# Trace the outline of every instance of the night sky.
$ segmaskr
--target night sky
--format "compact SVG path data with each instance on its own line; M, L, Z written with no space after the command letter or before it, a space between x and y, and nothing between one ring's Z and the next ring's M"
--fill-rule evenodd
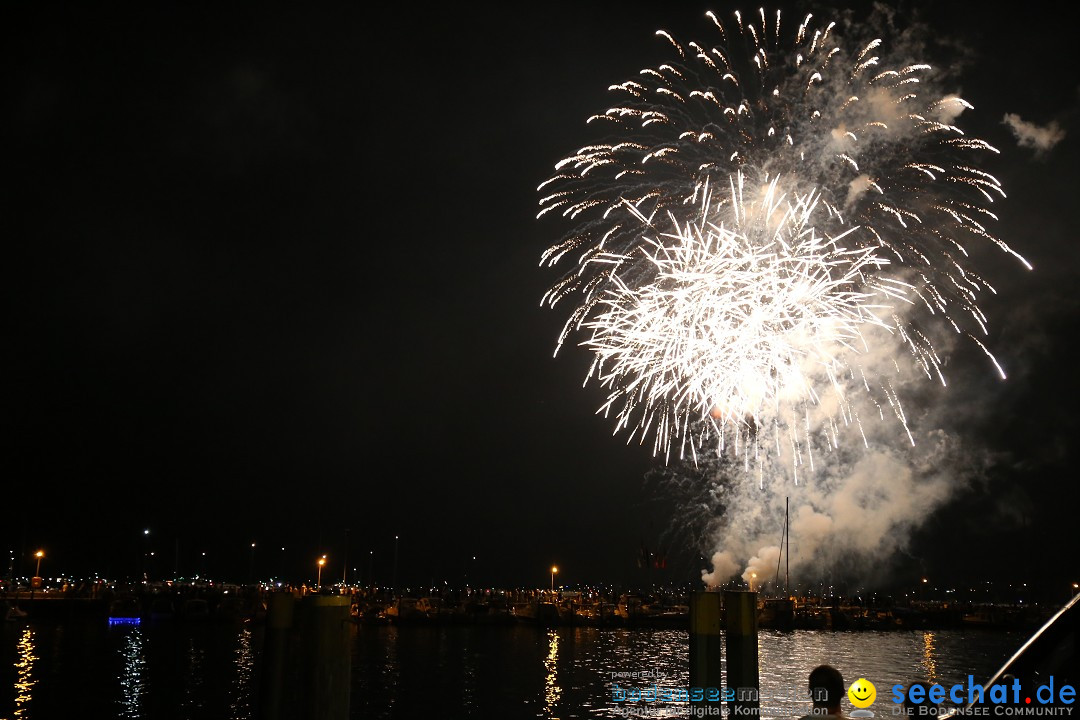
M545 585L553 562L564 582L644 582L650 576L636 565L642 547L660 550L676 504L643 479L656 460L594 413L604 393L580 386L590 359L573 349L551 358L564 313L539 308L540 296L558 276L538 269L539 255L566 227L535 220L538 185L561 157L584 143L584 118L610 106L607 88L668 57L654 29L711 40L704 10L728 15L737 5L603 3L584 9L568 4L424 8L204 11L164 3L147 8L36 7L5 23L5 344L3 382L4 496L0 503L0 542L26 566L34 549L47 550L44 573L132 575L151 548L157 574L188 573L245 576L254 540L257 575L311 576L320 553L340 575L345 552L358 578L389 582L396 534L401 583ZM920 10L942 42L930 62L962 62L957 90L976 107L961 124L1004 151L990 168L1006 186L997 231L1036 266L1029 274L1002 254L983 267L1000 296L982 304L991 320L989 343L1011 374L1002 383L978 352L961 352L954 365L980 393L980 422L970 429L996 458L990 472L928 522L896 564L898 584L924 572L1059 586L1079 570L1075 554L1078 284L1076 121L1079 77L1072 29L1042 3L1026 3L1014 15L983 14L983 3L949 3ZM1057 121L1066 137L1044 154L1020 147L1001 120L1006 112L1042 126ZM669 567L653 578L682 581L698 576L698 548L671 547Z

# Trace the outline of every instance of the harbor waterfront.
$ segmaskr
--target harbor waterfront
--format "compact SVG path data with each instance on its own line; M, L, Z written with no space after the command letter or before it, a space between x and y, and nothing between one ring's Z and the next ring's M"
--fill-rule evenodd
M351 718L473 717L528 718L618 717L629 714L684 718L686 705L617 702L618 691L687 687L688 636L684 631L640 628L535 627L522 624L503 627L459 625L351 626L352 660ZM185 623L153 621L137 624L30 622L0 628L0 718L69 718L76 698L82 717L156 718L244 720L254 718L263 627L240 623ZM760 632L762 715L769 718L798 717L810 709L800 697L809 668L828 660L853 679L864 675L882 687L919 680L962 682L968 674L987 679L1024 638L1016 631L962 630L885 632L765 631Z
M389 588L338 585L320 587L319 593L348 596L352 621L362 624L465 624L498 625L521 623L551 626L638 627L685 629L689 621L688 588L684 586L657 586L644 590L591 587L550 589L434 588L394 591ZM122 618L245 621L261 622L265 617L268 599L274 592L288 592L298 597L315 593L315 586L272 583L245 585L216 582L163 581L134 583L96 581L77 583L73 581L33 590L26 586L0 593L0 619L15 620L25 617L54 620L82 618ZM759 628L783 630L896 630L970 628L1001 628L1035 630L1058 608L1017 599L1011 602L995 601L986 590L965 600L948 590L943 599L921 599L880 594L760 596L758 600L757 623Z
M352 663L351 718L461 717L551 718L640 716L686 717L687 706L648 700L650 690L688 687L688 632L668 613L679 613L677 592L625 593L612 599L598 593L594 601L613 605L611 614L588 624L558 611L563 604L588 606L590 594L535 591L490 591L411 598L358 590L348 629ZM68 718L74 697L85 717L254 719L265 630L262 592L254 588L179 588L143 595L116 593L110 598L19 598L19 607L29 607L28 617L4 622L0 634L0 718ZM924 624L954 623L946 627L906 627L893 621L887 630L854 623L846 629L763 629L759 632L762 717L798 717L810 710L804 694L807 671L823 661L835 665L850 680L865 676L877 685L884 716L886 689L897 683L986 681L1028 636L1028 629L980 619L1018 617L1014 608L987 605L949 616L939 604L913 605L901 619L921 617ZM835 617L896 619L896 611L847 605ZM817 598L813 606L823 613L831 607ZM549 602L554 610L534 612ZM663 619L647 620L650 611Z

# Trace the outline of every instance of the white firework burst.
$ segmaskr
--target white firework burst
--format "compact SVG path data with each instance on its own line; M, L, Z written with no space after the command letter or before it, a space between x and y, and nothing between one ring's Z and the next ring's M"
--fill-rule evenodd
M839 406L848 407L839 379L851 373L845 358L866 348L861 329L868 324L889 329L893 300L906 298L907 284L878 279L872 274L890 261L871 249L852 249L841 245L846 234L829 239L818 236L812 221L818 206L816 193L789 200L778 191L775 179L749 204L742 198L744 186L732 183L733 209L739 209L730 226L719 223L707 196L696 216L684 224L672 217L673 232L647 241L639 249L656 268L650 282L632 287L615 274L590 319L583 324L592 332L584 344L595 353L594 373L611 392L603 411L616 407L617 427L632 427L644 437L655 425L654 450L669 448L671 437L682 438L685 450L691 426L707 421L722 444L728 424L736 436L780 415L783 405L803 408L820 402L822 392L834 392Z
M573 223L570 231L542 255L541 264L556 265L569 256L578 262L543 297L546 305L577 296L555 351L575 332L588 333L583 343L597 355L591 374L610 390L605 407L633 437L654 433L654 449L668 454L674 443L693 454L715 439L722 450L726 434L758 454L762 424L793 447L796 466L812 458L811 434L836 444L835 422L860 425L844 385L863 386L881 413L889 406L906 431L905 415L888 380L865 377L858 358L866 349L864 327L882 328L927 377L945 380L927 328L942 324L971 338L986 333L986 319L976 301L990 286L971 265L967 245L988 242L1024 260L987 228L996 217L989 207L1005 195L997 179L979 167L979 158L998 151L956 127L956 117L971 106L956 95L937 93L926 83L931 67L919 62L888 66L880 39L856 44L839 39L835 23L815 27L809 14L785 41L780 16L761 11L749 19L735 12L735 29L707 13L720 35L719 45L683 44L659 30L677 57L609 89L622 97L618 104L588 120L608 129L604 136L557 163L555 175L540 186L540 216L558 212ZM896 311L901 302L922 312ZM825 406L824 417L811 417L813 409Z

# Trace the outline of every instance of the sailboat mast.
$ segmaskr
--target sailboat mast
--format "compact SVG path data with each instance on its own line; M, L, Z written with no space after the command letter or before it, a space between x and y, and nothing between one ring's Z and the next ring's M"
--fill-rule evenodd
M787 552L785 556L785 592L790 596L790 546L789 523L789 497L785 498L785 530L784 534L787 540Z

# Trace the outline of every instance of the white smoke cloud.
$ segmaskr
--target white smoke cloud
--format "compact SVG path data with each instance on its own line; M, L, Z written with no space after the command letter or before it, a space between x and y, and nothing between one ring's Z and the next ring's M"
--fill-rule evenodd
M719 587L728 581L740 570L741 566L732 553L725 551L716 551L711 558L711 565L713 569L712 572L702 571L702 579L707 587Z
M972 411L969 405L948 396L964 392L961 387L944 387L929 380L919 368L895 353L895 346L874 333L888 333L882 328L867 329L867 348L857 363L868 377L885 377L895 392L911 435L889 402L875 402L866 397L861 383L848 378L843 388L855 411L847 424L838 418L835 435L826 420L800 434L800 442L811 450L801 465L788 447L769 458L762 455L761 464L710 459L710 491L716 499L717 516L711 528L712 572L702 573L707 584L714 586L730 580L740 566L743 581L757 588L775 583L780 540L784 529L786 500L790 500L789 558L794 588L836 572L870 582L886 573L891 558L906 549L912 535L934 512L984 472L988 460L980 450L964 445L958 432L942 429L961 427ZM932 338L939 355L948 358L957 342L946 335Z
M1065 137L1065 132L1056 121L1051 121L1047 126L1040 126L1024 120L1018 114L1008 113L1004 117L1003 122L1009 126L1017 140L1019 146L1033 149L1037 155L1041 155L1049 151Z
M811 558L816 555L819 547L833 532L834 522L832 517L817 511L810 505L804 505L796 509L790 527L790 533L800 538L798 551L801 559Z
M781 553L780 547L776 545L771 545L759 549L757 554L749 559L747 566L741 577L751 588L757 590L762 584L776 579L777 569Z
M742 580L756 588L775 581L784 521L784 500L790 497L792 514L787 548L795 585L822 577L828 572L841 571L871 581L896 553L905 549L912 533L976 473L960 446L940 430L919 436L915 448L879 447L852 461L859 448L850 453L835 450L836 456L797 486L785 476L771 481L764 513L747 513L748 506L763 499L755 484L744 477L735 479L728 491L726 512L714 532L716 545L725 549L712 555L712 572L703 574L703 580L712 587L723 583L737 573L738 559L743 561Z
M861 174L849 183L848 188L848 194L845 203L845 207L851 207L867 190L871 188L873 184L871 178L865 174Z

